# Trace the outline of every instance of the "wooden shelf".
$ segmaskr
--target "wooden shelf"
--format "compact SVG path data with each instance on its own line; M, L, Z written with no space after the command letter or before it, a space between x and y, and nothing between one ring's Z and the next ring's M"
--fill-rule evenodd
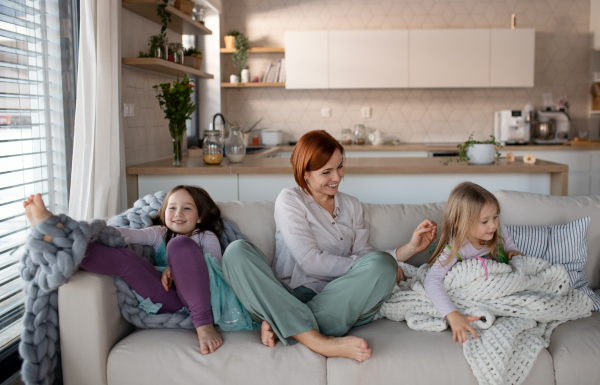
M254 48L249 48L247 52L250 53L285 53L285 48L283 47L252 47ZM220 50L221 53L233 53L237 50L234 49L222 48Z
M591 115L600 114L600 110L590 110L590 113Z
M253 82L249 83L221 83L221 87L224 88L250 88L271 87L285 87L285 83L266 83L256 82Z
M166 10L171 13L171 21L168 25L168 29L169 29L180 34L191 35L212 35L212 31L208 29L202 24L194 20L189 16L172 6L167 6ZM163 24L157 14L157 1L153 0L122 0L122 7L143 17L159 24Z
M203 71L190 67L178 64L165 60L157 58L122 58L122 64L128 66L163 74L182 77L186 74L191 75L192 78L214 79L214 76Z

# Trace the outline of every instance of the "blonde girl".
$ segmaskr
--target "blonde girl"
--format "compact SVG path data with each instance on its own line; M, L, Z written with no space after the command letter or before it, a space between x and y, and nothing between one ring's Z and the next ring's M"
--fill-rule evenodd
M467 338L467 332L478 338L474 329L470 326L470 322L476 321L480 317L470 317L459 313L444 289L443 280L450 269L459 261L470 259L479 259L485 267L484 257L507 263L515 255L523 255L518 249L506 227L499 223L500 206L495 196L485 189L478 185L470 182L465 182L456 186L450 194L444 215L442 232L439 244L427 262L432 265L424 283L425 288L435 307L442 317L447 319L452 330L454 342L458 341L461 345Z

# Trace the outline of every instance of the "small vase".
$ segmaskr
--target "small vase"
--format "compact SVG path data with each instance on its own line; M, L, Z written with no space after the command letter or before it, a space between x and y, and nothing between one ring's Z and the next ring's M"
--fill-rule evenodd
M474 144L467 148L466 154L469 159L469 163L473 165L486 165L491 164L495 161L496 153L494 144Z
M177 136L172 138L173 144L173 165L176 166L181 166L182 164L183 142L183 136L181 135L182 136Z

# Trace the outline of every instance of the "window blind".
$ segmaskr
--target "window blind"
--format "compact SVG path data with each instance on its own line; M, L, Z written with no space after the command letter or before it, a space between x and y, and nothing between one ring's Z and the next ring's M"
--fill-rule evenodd
M61 63L61 44L59 0L0 0L0 350L19 338L22 328L20 320L23 314L24 298L22 290L23 282L18 272L19 248L25 243L30 227L25 216L22 201L31 194L40 193L49 209L56 213L67 212L67 181L63 94L63 67Z

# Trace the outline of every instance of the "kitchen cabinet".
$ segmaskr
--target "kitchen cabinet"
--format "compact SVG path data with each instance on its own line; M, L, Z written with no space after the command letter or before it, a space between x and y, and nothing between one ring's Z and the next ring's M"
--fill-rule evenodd
M410 48L409 52L410 68L409 84L411 88L453 88L466 87L470 88L483 87L489 87L490 69L490 29L441 29L437 30L410 30Z
M591 0L590 17L590 30L592 37L592 45L594 50L600 50L600 0Z
M409 75L408 60L408 52L409 34L408 30L378 30L362 31L329 31L329 89L375 88L407 88Z
M534 87L535 29L491 29L491 56L490 87Z
M546 151L524 150L522 151L512 151L515 156L521 157L529 152L539 159L560 163L569 165L568 182L568 189L569 195L596 195L600 194L600 151L584 151L580 150L566 151ZM508 151L501 151L501 155L505 156Z
M477 88L500 87L534 87L535 29L439 29L435 30L408 30L298 31L286 32L286 62L287 80L286 89L359 89L382 88Z
M328 31L288 31L285 35L286 73L286 89L325 89L329 88L329 54Z

